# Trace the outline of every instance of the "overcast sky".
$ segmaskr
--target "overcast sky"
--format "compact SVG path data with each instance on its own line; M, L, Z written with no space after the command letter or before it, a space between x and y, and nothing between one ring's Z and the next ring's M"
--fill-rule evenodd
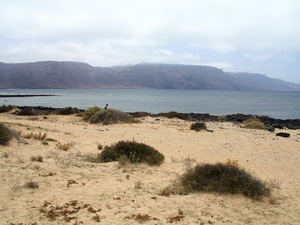
M141 63L171 63L215 66L227 72L254 72L296 83L300 83L300 0L294 0L46 0L0 0L0 61L7 63L29 62L49 60L85 62L95 66L131 65Z

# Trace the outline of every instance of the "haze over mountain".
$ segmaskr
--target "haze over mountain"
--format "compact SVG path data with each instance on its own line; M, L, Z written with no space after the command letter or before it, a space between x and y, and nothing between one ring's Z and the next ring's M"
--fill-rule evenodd
M28 88L104 88L112 88L167 89L190 89L213 90L228 90L251 91L300 91L300 85L268 77L262 74L252 73L230 73L214 67L190 65L168 64L139 64L131 66L99 67L94 67L88 64L79 62L44 61L42 62L9 64L4 63L0 63L0 89L17 88L21 89Z

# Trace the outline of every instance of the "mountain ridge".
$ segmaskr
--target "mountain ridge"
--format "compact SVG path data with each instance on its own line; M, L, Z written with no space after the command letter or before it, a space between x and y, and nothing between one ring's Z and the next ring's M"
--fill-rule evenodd
M68 89L75 88L120 88L153 89L188 89L211 90L253 91L300 91L300 85L269 77L263 74L255 73L245 73L241 72L233 73L224 71L215 67L207 66L176 64L160 64L144 63L128 66L99 67L95 67L83 62L63 61L37 61L39 62L19 63L0 63L0 89L17 88L21 89L26 88L64 88Z

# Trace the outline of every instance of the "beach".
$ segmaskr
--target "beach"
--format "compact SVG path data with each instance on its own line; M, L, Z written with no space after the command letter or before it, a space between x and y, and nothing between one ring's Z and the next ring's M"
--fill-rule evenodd
M197 132L190 129L192 122L178 119L169 119L162 117L142 117L140 123L105 125L87 123L75 115L19 116L9 112L0 114L0 122L24 135L29 133L45 135L49 139L46 143L40 140L22 138L12 140L8 146L0 146L0 197L0 224L142 224L289 224L300 224L300 130L277 129L273 132L262 130L242 128L240 123L218 122L206 122L208 130ZM275 184L271 196L256 201L241 195L211 193L167 194L162 191L171 184L189 168L199 163L225 163L228 159L237 161L240 166L257 177ZM146 164L127 164L123 165L118 162L94 163L83 160L89 155L99 154L105 146L109 146L119 141L135 141L152 146L165 156L165 162L159 166L150 166ZM290 134L289 138L275 136L277 132L286 132ZM60 149L58 143L70 147L65 151ZM30 182L38 187L28 186ZM35 160L38 156L43 160Z

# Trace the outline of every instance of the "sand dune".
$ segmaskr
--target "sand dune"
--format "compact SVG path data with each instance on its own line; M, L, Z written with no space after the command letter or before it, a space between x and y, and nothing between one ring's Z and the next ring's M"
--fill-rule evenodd
M196 132L189 129L191 122L173 119L144 117L139 124L121 124L105 126L86 123L76 116L47 116L25 117L5 113L0 115L0 122L24 134L28 133L45 134L56 141L48 141L48 146L38 140L28 139L13 140L8 146L0 146L0 202L0 224L141 224L296 224L300 224L300 130L284 130L292 134L290 138L277 137L272 131L242 129L239 124L210 122L206 124L212 132L203 131ZM280 186L275 188L271 197L256 201L240 195L224 195L212 193L200 193L184 195L162 195L162 190L172 183L179 175L183 174L186 168L197 163L207 163L226 162L227 159L237 160L240 165L261 179L276 181ZM165 163L158 167L144 164L134 165L121 165L117 162L95 164L83 160L84 155L99 154L98 145L107 146L122 140L133 140L150 145L165 155ZM67 144L71 147L67 152L57 148L56 143ZM42 162L32 161L32 157L42 156ZM31 184L38 184L38 188L25 188Z

